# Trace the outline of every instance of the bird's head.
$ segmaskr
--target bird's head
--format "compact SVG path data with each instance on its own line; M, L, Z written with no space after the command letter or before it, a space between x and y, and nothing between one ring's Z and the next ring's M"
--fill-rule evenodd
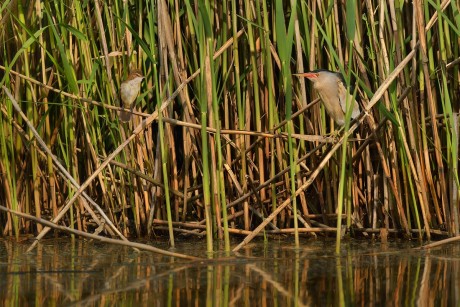
M293 76L304 77L308 79L314 83L318 83L327 82L333 80L335 80L334 81L343 79L340 74L335 72L324 69L316 69L318 70L309 71L309 72L293 74L295 75Z
M127 81L135 80L136 83L139 83L145 78L142 73L141 70L137 69L131 70L126 80Z

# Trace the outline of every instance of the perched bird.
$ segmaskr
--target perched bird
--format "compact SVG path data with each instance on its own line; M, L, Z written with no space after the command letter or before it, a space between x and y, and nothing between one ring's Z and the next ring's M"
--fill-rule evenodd
M327 112L339 126L343 126L345 123L345 119L347 96L348 94L348 103L351 103L353 107L351 116L352 120L360 115L360 109L358 104L345 86L345 82L343 77L340 73L322 69L318 69L310 72L295 74L295 75L307 78L313 82L313 86L318 92Z
M141 71L137 69L130 72L126 80L121 83L120 94L123 108L128 109L129 107L130 113L122 109L119 113L119 117L122 122L127 122L131 119L132 115L132 111L134 106L134 103L139 93L140 89L140 85L144 77Z

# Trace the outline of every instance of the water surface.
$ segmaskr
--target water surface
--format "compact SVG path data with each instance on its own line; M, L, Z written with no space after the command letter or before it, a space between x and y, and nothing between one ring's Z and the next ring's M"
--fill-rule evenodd
M357 241L344 242L340 257L335 256L335 241L303 239L298 250L289 239L252 242L237 255L218 252L210 256L211 260L194 261L172 258L148 252L139 252L131 248L118 246L82 239L61 238L44 240L29 254L24 253L32 241L28 240L20 243L0 238L0 306L54 305L99 306L104 305L127 306L172 306L336 306L344 304L348 306L398 305L403 306L459 306L460 298L460 244L450 244L428 251L418 251L411 249L417 243L406 243L390 242L386 244ZM206 258L206 241L179 241L174 251ZM154 246L167 249L167 243L149 242Z

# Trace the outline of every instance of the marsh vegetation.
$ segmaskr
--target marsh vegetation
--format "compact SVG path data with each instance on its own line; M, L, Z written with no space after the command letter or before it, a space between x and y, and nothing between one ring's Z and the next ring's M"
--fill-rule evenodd
M178 235L206 237L208 251L215 249L214 238L220 238L230 250L230 235L248 241L256 235L293 235L298 245L299 236L333 234L386 239L388 235L409 238L449 237L459 235L459 202L458 141L460 88L459 73L460 18L458 1L311 1L124 1L49 1L7 0L0 5L0 195L2 210L6 208L84 232L127 238L168 234L171 246ZM327 115L311 85L292 74L322 68L341 72L348 86L353 84L362 110L361 117L339 129ZM140 68L145 76L131 122L123 124L118 117L120 84L132 69ZM0 225L3 235L44 234L42 224L2 211Z

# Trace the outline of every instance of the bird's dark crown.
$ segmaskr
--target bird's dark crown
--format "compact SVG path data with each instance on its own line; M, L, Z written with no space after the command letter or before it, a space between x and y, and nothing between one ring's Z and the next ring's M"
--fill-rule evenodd
M316 69L308 72L311 73L315 73L326 72L334 74L339 78L344 85L346 84L345 80L343 76L340 72L337 72L326 69Z
M131 70L125 81L128 81L133 80L137 78L144 78L144 77L141 70L139 69L133 69L135 70Z

